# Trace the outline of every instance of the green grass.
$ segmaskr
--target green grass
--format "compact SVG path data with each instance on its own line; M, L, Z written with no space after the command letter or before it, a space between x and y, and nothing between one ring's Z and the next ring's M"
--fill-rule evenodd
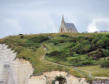
M77 61L81 58L80 63L81 65L84 60L86 64L87 62L87 55L90 54L95 56L97 54L93 51L99 51L98 48L87 51L90 47L90 46L89 45L92 45L91 42L87 45L85 46L81 46L82 41L84 41L84 39L95 39L94 37L98 35L105 36L109 36L109 34L107 33L98 34L94 33L81 34L79 33L67 33L61 34L63 33L58 33L56 34L38 34L28 35L24 35L24 38L20 38L20 36L19 35L13 36L9 36L2 39L0 39L0 43L4 43L8 45L11 48L17 52L17 58L22 58L29 61L32 65L34 69L34 71L33 75L39 75L43 73L44 72L53 71L57 71L57 70L61 71L65 71L75 76L80 77L88 77L89 72L94 76L108 76L109 78L109 69L107 68L101 68L99 64L97 64L97 63L101 63L99 62L104 61L104 58L102 57L94 62L98 65L82 66L76 68L72 65L75 63L75 64L79 63L75 61ZM84 48L79 48L81 53L80 54L76 52L77 50L78 52L78 45ZM55 51L60 54L54 55L48 55ZM100 44L101 40L97 45L100 45L101 50L102 49L101 45ZM84 45L88 43L86 40L85 42L83 42ZM46 47L47 50L46 50L42 47ZM70 50L75 49L73 52ZM104 48L103 48L103 50L108 50ZM76 62L72 63L72 60ZM98 37L97 39L99 39ZM83 52L84 50L84 54ZM107 56L106 58L108 58Z
M77 68L87 73L90 73L94 76L101 77L105 76L103 77L109 77L109 68L102 68L98 65L93 65L95 66L85 66L79 67Z

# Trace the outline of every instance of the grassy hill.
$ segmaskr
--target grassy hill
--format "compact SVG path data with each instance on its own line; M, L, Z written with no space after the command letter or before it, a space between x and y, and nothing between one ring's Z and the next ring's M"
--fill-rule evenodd
M27 60L31 62L33 66L34 70L34 74L32 75L39 75L43 72L56 70L65 71L66 71L71 74L80 77L87 77L91 75L92 76L108 76L109 78L109 33L101 33L97 34L97 33L88 34L84 34L74 33L76 34L70 33L58 33L56 34L41 34L29 35L25 35L9 36L2 39L0 39L0 43L4 43L8 45L9 45L10 48L14 49L17 53L17 58L22 58Z

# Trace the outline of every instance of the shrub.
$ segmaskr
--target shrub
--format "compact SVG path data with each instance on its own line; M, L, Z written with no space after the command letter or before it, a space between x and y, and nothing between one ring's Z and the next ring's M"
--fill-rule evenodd
M63 37L68 37L70 36L66 35L65 36L64 34L59 36Z
M105 36L101 36L103 37L97 41L96 45L99 47L103 48L107 48L109 45L109 38Z
M109 50L105 49L101 50L103 51L103 56L105 57L109 57Z
M40 35L41 36L34 37L28 40L31 41L34 43L41 43L50 39L49 38L48 36L44 36Z
M23 39L24 37L24 35L23 34L19 34L20 38Z
M49 56L47 57L51 57L56 59L57 60L61 60L62 61L63 60L64 62L69 55L70 54L65 51L54 51L45 55Z
M101 64L101 67L109 68L109 60L105 60L107 61L103 61Z
M92 41L91 42L92 48L93 50L98 48L97 43L100 39L101 39L102 35L94 35L94 37Z
M97 60L103 56L103 53L101 49L98 49L96 50L89 53L88 52L88 56L92 57L94 60Z
M71 61L72 65L77 66L89 65L94 64L94 63L91 57L89 57L86 55L77 55L74 57L70 58L70 62L71 60L72 62Z
M91 47L90 43L88 42L90 41L84 40L82 42L78 42L73 48L73 51L78 53L79 54L83 54L89 51Z
M62 53L58 51L54 51L52 52L48 54L46 54L50 57L58 56Z

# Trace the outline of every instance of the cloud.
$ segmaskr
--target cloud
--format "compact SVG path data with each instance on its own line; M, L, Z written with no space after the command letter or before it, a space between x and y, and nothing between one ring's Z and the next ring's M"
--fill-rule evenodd
M22 12L19 17L19 15L18 15L21 25L23 28L23 33L44 33L57 32L56 29L57 31L56 27L57 28L55 24L55 20L53 15L52 17L52 14L49 13L44 11L36 12L38 11L34 11L28 12L30 11L24 11L26 12Z
M88 32L95 32L99 30L96 26L96 22L95 21L91 21L93 22L89 24L88 27Z
M16 19L8 18L6 18L0 21L0 32L1 36L0 37L11 35L17 34L21 32L22 30L22 28L18 20Z
M97 19L93 19L92 21L88 26L88 32L92 32L101 31L106 31L104 30L108 31L109 29L109 18L95 18ZM105 27L105 25L108 24L108 28L106 29L107 28L102 28L98 27L102 24L103 26L101 27ZM104 24L105 22L106 24Z
M20 25L18 20L14 19L10 18L12 19L9 18L5 19L4 19L3 23L4 21L4 24L12 26L10 28L10 29L13 28L20 31L22 29Z
M92 18L107 17L109 18L109 12L108 10L109 6L108 4L109 0L104 1L100 0L87 0L89 1L84 0L82 1L84 2L80 3L81 0L53 0L55 1L49 0L0 0L0 37L5 37L3 36L9 35L21 33L27 34L32 33L43 33L58 32L60 25L61 21L61 17L64 13L65 17L65 21L68 22L73 22L76 26L79 32L83 32L87 30L87 25L88 27L88 31L91 32L97 31L100 30L99 26L102 22L102 21L95 21L100 19L94 19ZM107 20L103 21L104 22L102 23L107 23L107 24L103 24L106 25L108 24L107 22ZM92 20L92 21L89 25L90 17ZM93 8L92 6L93 4Z

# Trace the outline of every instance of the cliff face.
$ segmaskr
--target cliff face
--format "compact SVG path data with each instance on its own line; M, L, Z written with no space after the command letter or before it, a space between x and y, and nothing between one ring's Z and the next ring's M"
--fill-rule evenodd
M22 59L16 59L13 63L13 69L16 76L16 84L28 84L28 80L31 75L32 75L33 71L32 65L27 61Z
M88 83L87 83L85 78L78 78L71 75L65 72L60 71L56 71L46 72L39 76L32 76L34 70L33 69L32 64L31 64L27 61L23 59L20 59L16 58L16 53L10 49L9 49L7 45L1 44L0 45L0 84L53 84L54 81L55 84L59 84L60 81L56 78L58 77L58 78L60 77L64 79L64 83L62 84L90 84ZM93 81L92 82L93 84L101 82L107 82L107 83L109 82L109 78L102 77L98 77L100 78L97 78Z
M12 64L16 56L16 52L15 54L13 50L12 52L12 50L7 48L9 46L2 44L0 44L0 83L7 84L14 84L15 83L15 79L13 78L15 78L13 72Z
M10 49L8 49L8 46L3 44L0 44L0 83L7 84L28 84L28 80L30 76L33 72L33 70L32 66L28 61L21 59L15 59L16 57L16 53Z
M8 49L8 46L3 44L0 44L0 83L5 84L45 84L47 83L52 84L52 83L55 79L55 78L59 76L63 76L65 79L67 84L72 84L72 83L76 84L80 84L82 83L87 84L84 78L77 78L73 76L69 75L65 72L56 71L48 72L43 73L41 76L31 76L33 72L33 70L32 66L28 61L21 59L15 59L16 57L16 53L10 49Z
M61 77L65 78L65 83L63 84L90 84L86 82L85 78L78 78L71 75L69 75L65 72L59 71L53 71L51 72L46 72L42 74L44 75L38 76L32 76L29 80L29 84L52 84L54 80L55 82L55 84L58 84L59 82L60 81L56 80L56 77Z

